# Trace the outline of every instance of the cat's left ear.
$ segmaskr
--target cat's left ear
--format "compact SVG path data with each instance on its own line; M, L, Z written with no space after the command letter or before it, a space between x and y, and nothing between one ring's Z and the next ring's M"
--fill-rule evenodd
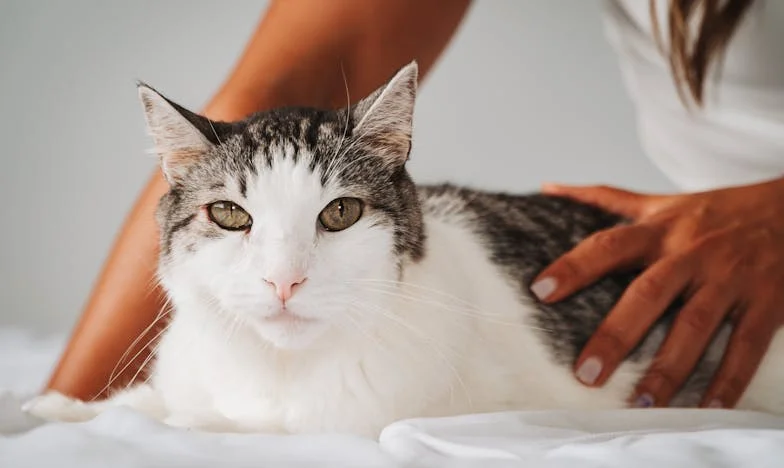
M168 99L149 86L143 83L138 83L138 93L143 105L148 129L155 143L155 151L160 159L161 168L167 181L174 185L181 183L189 168L200 161L204 155L220 142L216 128L222 130L223 123L212 122L206 118L190 111Z
M370 95L353 106L352 116L355 123L353 133L357 138L370 146L377 155L393 166L402 166L407 160L410 152L413 127L413 117L417 89L418 67L417 62L411 62L397 72L393 78Z

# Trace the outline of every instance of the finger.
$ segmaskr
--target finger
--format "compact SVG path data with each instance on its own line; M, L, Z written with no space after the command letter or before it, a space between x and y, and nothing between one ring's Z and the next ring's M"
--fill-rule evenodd
M602 386L621 362L646 334L649 329L682 290L687 286L692 276L692 263L688 256L673 256L655 263L635 280L627 289L587 343L575 365L575 376L584 384L590 386Z
M582 187L551 184L545 184L542 188L543 193L551 195L560 196L573 199L588 204L596 206L626 217L633 218L637 218L642 214L646 204L651 197L650 196L607 186L586 186Z
M700 406L719 408L733 408L742 396L761 363L777 329L776 325L770 323L769 317L773 316L775 302L757 302L743 315L731 336L720 367Z
M697 291L677 315L668 335L642 380L638 383L632 400L633 405L639 407L659 406L664 408L689 377L712 339L716 331L733 304L733 296L728 288L706 286Z
M653 230L644 225L624 225L597 232L581 242L571 250L557 259L540 273L531 286L531 290L541 301L550 303L559 301L615 270L626 268L641 263L656 246L656 237Z

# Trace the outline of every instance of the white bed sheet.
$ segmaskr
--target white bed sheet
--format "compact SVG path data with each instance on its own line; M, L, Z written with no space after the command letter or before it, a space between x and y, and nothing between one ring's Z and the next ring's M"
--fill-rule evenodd
M20 402L40 388L64 342L62 337L40 338L20 330L0 329L0 468L46 467L81 468L115 466L120 467L304 467L308 466L365 467L486 467L490 466L551 467L689 467L784 467L784 419L750 412L711 410L649 410L606 412L515 412L403 421L390 425L376 441L350 436L328 435L271 436L199 433L170 428L123 408L110 411L85 424L43 424L26 417L19 409Z

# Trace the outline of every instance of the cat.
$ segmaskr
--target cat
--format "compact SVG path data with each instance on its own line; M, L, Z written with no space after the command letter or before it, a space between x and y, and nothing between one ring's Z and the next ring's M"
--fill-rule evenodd
M602 388L588 388L577 381L571 369L578 353L636 273L614 273L557 304L544 305L530 293L530 282L545 266L592 233L625 222L621 218L575 201L535 193L522 195L487 192L448 184L417 186L405 168L411 149L418 69L413 61L372 94L342 109L286 108L260 112L238 122L216 122L191 112L141 82L138 87L148 127L170 189L156 210L161 242L158 275L173 307L157 348L149 382L132 387L101 401L81 402L50 392L27 403L26 412L48 420L83 421L111 407L125 405L170 425L208 431L284 433L341 432L376 437L385 426L401 419L529 409L615 409L627 407L631 393L660 345L678 305L672 307ZM780 332L737 407L784 414L784 334ZM731 328L724 324L672 406L696 406L720 362Z

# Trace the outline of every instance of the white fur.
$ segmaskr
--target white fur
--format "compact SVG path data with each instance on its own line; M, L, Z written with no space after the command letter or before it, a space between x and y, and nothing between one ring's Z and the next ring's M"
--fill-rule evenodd
M281 158L250 190L245 208L261 222L250 236L236 232L161 273L177 310L158 350L150 388L142 386L114 397L114 401L85 405L47 394L31 404L30 412L48 418L72 420L91 417L111 404L127 404L169 423L211 430L289 432L344 431L374 436L388 423L404 418L506 410L559 408L594 409L623 407L644 365L624 364L605 387L593 390L576 382L569 369L553 362L535 330L527 324L533 307L519 300L518 286L505 280L458 216L432 216L426 219L427 255L422 262L406 266L398 284L391 253L392 231L374 224L372 211L345 232L317 234L314 220L323 206L341 193L338 188L322 190L316 176ZM783 337L780 332L739 407L784 412ZM280 311L278 299L261 278L271 270L305 267L308 278L287 305L291 312L316 321L311 323L265 323L264 318Z
M622 409L647 363L623 364L603 388L589 388L576 381L570 369L553 361L532 322L533 305L520 299L519 285L505 279L458 211L445 200L430 200L442 209L426 209L426 257L416 264L405 264L400 276L393 250L393 232L370 207L356 224L341 232L319 232L316 221L320 211L335 198L354 195L333 180L322 188L319 174L307 170L308 154L298 154L298 165L286 154L294 150L281 147L272 167L250 182L245 199L228 179L225 197L241 205L255 219L250 233L234 232L206 242L193 253L177 255L177 261L163 265L159 274L176 310L158 348L150 383L120 393L108 401L85 404L50 393L29 402L28 412L48 419L85 420L113 405L127 405L173 425L217 431L317 432L336 431L376 436L383 427L399 419L522 409ZM738 407L784 414L784 334L780 331ZM280 300L264 278L287 277L307 276L286 305L286 311L300 319L270 321L282 311ZM412 98L407 93L379 93L401 99ZM202 210L195 222L210 222ZM180 127L169 118L164 128ZM412 71L398 76L411 80Z

